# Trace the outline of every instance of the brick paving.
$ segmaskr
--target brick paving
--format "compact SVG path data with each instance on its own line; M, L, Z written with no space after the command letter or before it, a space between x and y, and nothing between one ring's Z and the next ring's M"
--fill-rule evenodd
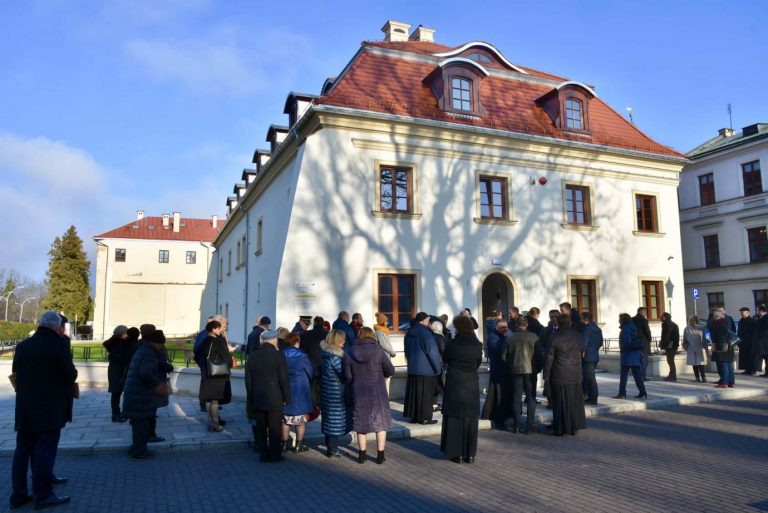
M330 461L317 449L303 454L289 454L286 463L261 465L252 450L231 448L208 451L160 453L153 461L132 462L122 454L60 455L56 465L57 474L69 477L70 483L57 487L59 494L72 494L73 503L55 509L61 512L237 512L242 511L281 512L294 509L321 512L510 512L515 511L534 512L759 512L768 508L768 465L768 397L681 406L673 410L646 411L588 418L588 428L576 436L518 435L495 431L481 431L477 463L458 465L446 460L439 451L439 437L393 441L387 448L388 461L382 467L371 462L359 466L352 458L353 448L347 447L349 457ZM8 478L0 480L0 494L6 501L11 491ZM10 459L3 455L0 467L10 469Z

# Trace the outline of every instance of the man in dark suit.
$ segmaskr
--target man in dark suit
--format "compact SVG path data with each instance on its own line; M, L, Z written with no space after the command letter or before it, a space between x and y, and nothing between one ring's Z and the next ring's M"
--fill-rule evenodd
M742 374L749 375L754 375L756 371L756 365L757 361L755 347L755 335L757 319L751 316L749 307L743 307L739 309L741 317L738 327L738 335L740 339L738 363L738 369L743 370Z
M661 337L659 343L659 347L664 351L669 368L669 374L664 381L676 381L676 371L675 356L679 346L680 335L678 325L671 320L671 314L666 312L661 315L662 321L662 328Z
M632 318L632 322L636 327L638 336L643 340L644 346L642 352L641 369L641 373L643 381L649 381L646 374L650 355L651 355L651 347L652 337L647 317L647 307L638 307L636 316Z
M62 318L53 311L45 311L41 317L38 329L31 337L21 342L16 348L13 361L13 372L16 376L15 429L17 433L17 443L12 466L12 482L13 490L10 500L10 507L14 509L33 501L27 489L27 473L31 462L34 499L36 499L36 509L68 503L70 497L58 497L53 492L54 477L53 468L61 431L67 420L72 392L77 373L68 350L58 334Z
M280 445L283 415L283 406L291 401L291 393L287 365L284 355L277 348L277 333L271 330L262 332L260 349L250 354L245 367L245 382L247 394L248 408L252 408L250 417L256 419L256 428L254 432L255 441L261 456L261 461L274 463L282 460Z

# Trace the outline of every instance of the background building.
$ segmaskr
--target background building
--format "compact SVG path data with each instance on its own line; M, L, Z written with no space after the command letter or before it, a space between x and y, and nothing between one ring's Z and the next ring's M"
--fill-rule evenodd
M684 317L683 281L677 187L685 156L652 140L601 100L593 86L512 63L491 44L476 41L453 47L434 43L434 30L390 21L384 26L385 40L365 42L339 75L326 81L318 95L290 93L285 105L288 127L270 126L266 136L271 148L254 152L255 168L243 173L243 181L228 200L229 216L214 242L218 256L205 292L230 319L229 339L243 342L258 316L268 314L276 324L291 327L299 315L319 314L334 319L339 310L360 311L368 324L376 310L386 313L396 333L418 310L452 315L469 306L480 323L492 310L536 306L545 311L568 299L580 310L591 310L610 336L617 336L619 312L634 312L641 303L650 306L653 330L659 332L659 316L665 310Z
M768 124L760 123L744 127L740 133L728 128L719 130L718 135L688 153L692 162L683 169L680 186L680 200L687 311L701 314L714 304L722 304L735 318L740 307L747 306L754 312L757 304L768 303L768 191L764 184L768 183L768 173L764 169L768 159ZM693 301L692 288L699 289L700 298L698 302Z
M143 211L138 211L135 221L94 237L97 245L93 335L97 339L110 337L116 325L138 326L144 323L151 323L164 330L166 336L186 336L199 331L201 314L201 298L214 252L212 241L220 228L216 215L209 219L182 218L179 212L159 217L145 217Z

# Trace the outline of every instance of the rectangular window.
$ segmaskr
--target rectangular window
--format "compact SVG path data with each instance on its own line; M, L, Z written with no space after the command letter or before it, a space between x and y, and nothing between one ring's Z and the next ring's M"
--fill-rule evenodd
M765 226L761 227L747 229L750 258L750 262L754 263L768 261L768 234Z
M224 266L223 257L220 257L219 262L219 274L218 278L219 282L223 281L224 270Z
M702 206L713 204L716 202L715 195L714 178L712 172L698 177L699 184L700 200Z
M241 267L245 266L245 265L247 261L247 243L246 238L244 235L241 239L241 251L239 254L239 264Z
M651 195L636 194L636 201L637 230L641 232L658 232L657 216L656 197Z
M708 304L708 309L712 310L710 309L717 307L725 307L724 296L724 292L713 292L707 294Z
M412 169L403 167L381 166L379 170L379 196L380 200L379 207L380 211L385 212L412 212Z
M471 100L472 94L472 83L470 80L462 78L451 78L451 92L452 108L457 110L468 111L472 110Z
M115 251L115 262L125 262L126 260L126 249L122 248L116 248Z
M401 333L408 329L408 325L415 314L415 288L416 274L378 274L378 310L387 316L394 333Z
M239 269L240 267L241 256L242 248L241 242L239 239L237 243L236 260L236 269Z
M745 196L755 195L763 192L762 185L760 164L759 160L743 164L742 163L742 168L744 191Z
M581 101L574 99L566 99L566 127L572 129L583 130L582 106Z
M588 186L566 185L565 191L566 195L566 212L568 224L587 225L591 225L590 198L590 191Z
M227 276L230 276L232 271L232 251L230 248L228 251L227 274Z
M663 281L641 281L642 295L642 304L647 308L648 314L648 319L656 321L660 320L663 312L663 297L662 293Z
M485 177L481 176L479 181L480 189L480 212L481 218L488 219L507 219L507 179L496 177Z
M595 320L597 318L596 287L596 280L588 279L571 279L571 305L579 312L590 312Z
M753 290L753 294L755 305L754 311L756 312L758 307L761 305L768 305L768 289L763 289L759 290Z
M703 237L704 246L705 264L706 268L713 267L720 267L719 248L719 239L717 234L713 234L711 235L707 235Z
M196 251L187 251L186 254L186 264L196 264Z
M169 263L169 250L159 250L159 263Z
M262 247L263 237L263 218L260 218L257 222L256 246L255 255L261 255L263 251L263 245Z

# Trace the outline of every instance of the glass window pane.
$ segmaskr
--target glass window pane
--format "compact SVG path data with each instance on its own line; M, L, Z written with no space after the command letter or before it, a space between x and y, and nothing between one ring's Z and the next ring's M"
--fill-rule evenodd
M412 292L413 276L409 275L402 275L398 277L398 294L402 296L403 295L410 295Z
M393 296L380 296L379 301L379 310L385 312L393 312Z
M392 294L392 278L388 276L381 276L379 279L379 294Z

